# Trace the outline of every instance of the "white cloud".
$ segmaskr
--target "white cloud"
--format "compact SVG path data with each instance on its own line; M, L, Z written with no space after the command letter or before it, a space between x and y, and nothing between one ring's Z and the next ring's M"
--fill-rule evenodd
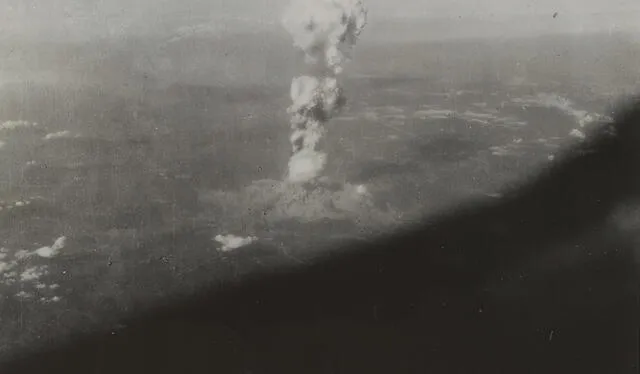
M29 293L24 291L17 292L15 296L21 298L31 298L33 295Z
M29 257L33 255L34 254L29 251L25 250L18 250L14 255L15 258L19 260L21 260Z
M219 251L227 252L250 244L254 242L258 238L254 237L246 237L244 238L229 234L230 235L217 235L214 239L222 245Z
M22 120L10 120L3 122L0 126L0 130L13 130L21 128L37 127L39 125L38 124L34 122L30 122Z
M0 274L2 274L11 270L15 267L17 266L17 262L13 261L9 261L11 262L0 262Z
M584 139L586 136L583 132L578 129L573 129L569 134L570 136L575 137L580 139Z
M61 131L47 134L44 138L46 140L58 139L65 138L71 138L75 136L69 131L67 130L63 130L65 131Z
M34 251L38 256L48 258L52 257L58 254L60 250L64 248L66 241L66 237L62 236L55 240L54 244L50 247L46 246L38 249Z
M20 280L24 282L27 281L33 281L37 280L42 276L46 274L46 267L42 266L32 266L34 267L27 268L20 276Z
M21 298L28 299L35 295L26 291L31 287L33 292L41 297L40 301L48 303L60 301L60 297L50 294L60 286L56 283L48 284L41 281L42 277L47 275L49 266L45 265L31 264L37 260L36 254L41 257L51 257L57 254L65 245L66 237L62 236L55 240L51 247L43 247L34 251L24 250L13 251L3 247L0 248L0 276L1 274L0 286L9 286L16 283L20 284L22 291L14 296ZM43 297L47 295L48 293L50 297Z

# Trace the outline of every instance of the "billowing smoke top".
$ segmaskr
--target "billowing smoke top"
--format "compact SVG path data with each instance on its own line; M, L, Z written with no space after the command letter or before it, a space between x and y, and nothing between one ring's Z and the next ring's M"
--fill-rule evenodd
M343 63L350 58L350 51L366 24L367 14L362 1L358 0L296 0L286 9L283 20L283 24L286 29L293 37L295 46L303 50L309 63L320 63L329 68L336 74L341 73Z
M324 133L324 125L345 102L336 76L342 72L344 63L350 58L350 52L366 23L366 11L361 0L296 0L287 8L282 23L294 40L294 44L305 53L306 62L319 67L314 76L303 75L293 79L291 87L291 98L293 102L288 111L291 116L291 125L292 133L290 138L293 154L289 163L288 180L294 182L304 182L317 178L326 163L326 155L316 149Z

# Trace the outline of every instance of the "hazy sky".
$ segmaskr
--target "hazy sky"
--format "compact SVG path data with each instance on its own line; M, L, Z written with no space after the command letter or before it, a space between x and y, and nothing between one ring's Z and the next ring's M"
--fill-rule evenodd
M281 12L290 0L0 0L0 36L51 37L95 36L159 31L164 32L221 18L241 18L248 22L277 23ZM608 13L607 22L615 22L615 13L625 20L620 23L640 23L640 0L366 0L373 21L395 17L430 18L462 17L489 20L507 19L513 15L532 16L559 13L566 22L578 22L588 14L593 23L598 13Z

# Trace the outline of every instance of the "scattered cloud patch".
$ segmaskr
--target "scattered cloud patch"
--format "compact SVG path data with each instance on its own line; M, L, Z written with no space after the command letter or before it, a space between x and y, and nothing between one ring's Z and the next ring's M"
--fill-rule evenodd
M14 131L21 131L28 130L32 128L38 127L38 123L21 120L15 121L11 120L9 121L5 121L0 124L0 133L6 133ZM5 147L7 144L6 140L0 140L0 149Z
M511 102L521 104L522 104L526 110L526 105L530 105L539 106L547 108L554 108L573 118L580 128L583 128L594 123L605 120L610 120L610 117L596 113L591 113L585 110L579 109L576 108L574 103L569 99L554 93L540 93L539 95L512 99ZM583 138L584 134L580 135L582 131L578 129L573 129L569 135L580 138Z
M14 295L16 296L16 297L24 299L29 299L33 297L33 294L24 291L20 291Z
M12 261L8 262L0 262L0 274L2 274L3 275L8 273L18 265L17 261Z
M489 149L494 156L523 156L529 151L537 149L541 147L552 148L554 149L559 147L559 144L548 139L540 138L535 140L527 141L521 138L514 138L510 143L503 145L490 147Z
M21 120L10 120L3 122L0 126L0 131L5 130L13 130L21 128L26 128L37 127L38 123Z
M61 131L47 134L44 138L44 140L62 139L67 138L79 137L79 135L78 134L74 135L74 134L67 130L63 130L65 131Z
M252 236L246 237L241 237L229 234L227 235L216 235L215 240L222 245L219 250L223 252L227 252L250 244L257 240L257 238Z
M493 156L519 156L523 154L523 152L516 147L512 145L505 145L501 146L494 146L490 147L490 150Z
M48 284L41 280L49 273L47 264L38 263L38 258L50 258L58 254L61 249L65 247L66 237L62 236L55 240L51 246L42 247L38 249L31 251L23 249L15 251L5 248L0 248L0 286L4 286L9 287L15 284L20 284L20 292L16 293L15 296L22 299L31 299L36 295L41 296L38 300L49 303L59 301L61 297L50 294L60 286L56 283Z
M7 209L19 208L27 206L31 204L31 200L27 199L22 199L24 200L18 200L13 202L9 202L1 201L0 199L0 211Z
M20 275L20 280L23 282L31 281L35 281L41 278L42 276L47 274L47 271L46 266L34 266L30 267L23 271Z
M576 138L581 139L585 139L586 137L586 135L581 130L577 129L574 129L570 131L569 135Z
M53 303L58 302L62 299L58 296L55 296L47 298L45 297L41 297L39 300L43 303Z
M19 251L15 252L14 257L19 260L25 259L33 255L33 253L29 251L25 250L17 250Z
M427 109L421 109L414 112L413 117L425 120L430 119L446 119L455 118L460 119L469 123L475 123L484 126L520 127L528 125L526 121L521 121L516 118L508 116L501 116L494 112L489 110L484 110L481 112L476 112L468 110L461 113L451 110L431 107Z

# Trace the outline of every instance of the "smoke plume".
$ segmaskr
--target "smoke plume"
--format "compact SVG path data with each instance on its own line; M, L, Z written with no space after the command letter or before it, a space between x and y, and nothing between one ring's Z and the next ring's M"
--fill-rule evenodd
M288 7L283 18L283 25L293 38L295 46L304 52L306 62L314 67L314 75L304 75L294 78L291 85L291 97L293 104L287 109L291 117L291 140L293 154L289 161L288 180L292 182L305 182L318 177L326 162L326 154L317 149L320 141L325 132L324 125L345 102L337 77L342 73L344 64L350 57L350 52L366 23L366 10L361 0L296 0Z

